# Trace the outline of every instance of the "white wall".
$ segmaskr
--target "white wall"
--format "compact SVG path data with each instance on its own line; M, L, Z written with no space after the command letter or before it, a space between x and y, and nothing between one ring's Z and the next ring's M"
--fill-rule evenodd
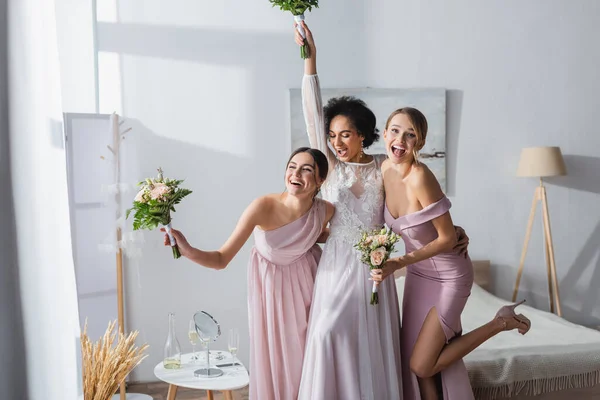
M320 75L323 87L443 87L448 89L448 191L454 204L453 219L470 233L472 258L487 258L493 262L496 292L505 298L511 295L532 196L537 181L514 177L521 146L560 145L571 175L549 182L548 192L561 293L566 317L579 323L594 324L599 321L600 243L600 179L593 176L600 164L596 151L600 145L594 113L599 107L600 78L596 71L600 60L600 49L597 45L600 4L593 0L570 3L558 0L516 1L384 1L330 0L307 17L318 42ZM287 89L300 86L302 64L291 33L291 17L271 8L265 0L205 2L190 0L166 3L159 0L131 0L117 4L101 0L98 4L113 10L98 25L99 58L107 60L100 68L101 112L121 111L134 127L126 161L130 181L152 174L161 165L168 176L182 177L195 193L181 204L173 222L197 247L217 249L228 236L245 206L258 195L283 189L282 175L289 148ZM141 329L141 338L150 344L151 357L134 372L133 380L153 381L152 367L161 360L169 310L176 312L179 339L185 349L191 348L186 339L187 320L197 310L207 310L220 321L224 329L235 325L246 332L246 264L251 244L246 246L225 272L206 270L185 260L174 261L158 233L148 234L140 266L130 265L127 274L127 319L130 329ZM541 227L536 221L521 292L536 307L547 308ZM242 339L241 359L248 361L248 340Z
M73 112L92 113L97 111L96 106L95 54L94 19L93 0L57 0L55 4L56 16L56 25L59 55L61 60L60 69L61 77L62 107L65 112Z

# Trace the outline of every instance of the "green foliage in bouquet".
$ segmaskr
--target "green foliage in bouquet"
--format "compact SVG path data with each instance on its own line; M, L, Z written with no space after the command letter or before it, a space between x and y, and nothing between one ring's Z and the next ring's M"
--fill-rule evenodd
M318 9L318 0L269 0L273 7L279 7L283 11L287 11L291 12L294 16L297 22L299 23L299 18L303 20L304 18L304 13L307 11L311 11L313 7ZM300 47L301 54L301 58L304 59L311 57L309 48L307 44L306 38L304 38L304 44ZM305 37L304 30L300 27L298 28L303 37Z
M318 9L318 0L269 0L273 7L279 7L283 11L287 11L291 12L294 16L301 15L305 13L305 11L311 11L313 7Z
M138 183L141 188L137 194L133 203L133 207L126 211L126 218L128 218L133 211L133 230L145 229L150 230L157 228L160 224L166 226L171 223L171 213L176 211L174 206L180 203L183 198L192 193L190 189L178 188L183 181L163 177L162 171L159 167L158 171L159 173L156 179L149 178ZM173 246L173 252L175 259L181 256L178 248L175 243Z

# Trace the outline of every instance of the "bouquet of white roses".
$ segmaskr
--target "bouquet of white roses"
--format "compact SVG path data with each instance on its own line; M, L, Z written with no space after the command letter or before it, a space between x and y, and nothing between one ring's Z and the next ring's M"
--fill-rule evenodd
M389 229L383 228L363 233L360 240L353 246L360 251L360 259L365 265L369 266L370 270L383 268L381 267L388 259L390 255L394 250L395 243L399 240L400 236ZM373 305L378 304L378 295L377 291L378 287L374 281L370 304Z
M278 6L283 11L290 11L294 15L294 19L297 24L297 28L304 40L304 44L301 48L301 57L304 59L311 57L309 49L306 43L306 37L305 32L300 22L305 19L304 14L307 10L311 11L313 7L318 8L318 0L269 0L273 7Z
M175 212L174 205L178 204L185 196L189 195L193 191L178 187L184 180L174 180L163 177L162 169L158 168L158 175L156 179L149 178L137 184L142 187L137 194L133 203L133 207L127 210L126 217L127 219L132 211L134 211L133 230L146 229L151 230L156 228L160 224L164 226L168 234L172 248L174 258L180 258L181 254L174 238L171 233L171 211Z

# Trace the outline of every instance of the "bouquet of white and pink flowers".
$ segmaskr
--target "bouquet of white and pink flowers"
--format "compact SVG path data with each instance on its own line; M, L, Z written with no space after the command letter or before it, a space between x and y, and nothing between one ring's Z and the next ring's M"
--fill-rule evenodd
M159 167L157 179L149 178L137 184L142 187L137 194L133 203L133 207L126 212L127 219L132 211L134 211L133 230L146 229L151 230L157 228L159 224L164 225L168 234L172 248L174 258L180 258L181 254L174 238L171 233L171 212L175 212L174 205L178 204L185 196L189 195L193 191L178 187L184 180L174 180L163 177L163 171Z
M360 259L365 265L369 266L370 270L382 268L383 264L387 261L390 255L394 250L395 243L399 240L400 236L389 229L383 228L363 233L359 242L353 246L360 251ZM378 286L374 281L373 286L370 304L374 305L379 303L378 292Z
M304 44L301 48L301 57L304 59L311 57L309 49L306 43L306 35L301 23L305 18L304 14L307 10L311 11L313 7L318 8L318 0L269 0L273 7L278 6L283 11L289 11L293 14L295 22L297 23L297 28L304 40Z

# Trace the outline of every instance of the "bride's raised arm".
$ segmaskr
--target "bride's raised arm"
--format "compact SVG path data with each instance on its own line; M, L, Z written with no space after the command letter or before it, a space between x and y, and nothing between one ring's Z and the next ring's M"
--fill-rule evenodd
M328 146L327 134L325 130L324 112L319 79L316 67L316 48L312 34L304 22L302 22L306 35L306 40L309 47L311 56L305 60L305 67L302 85L302 93L303 113L310 145L312 148L316 148L323 152L327 157L330 167L332 167L337 160L335 156ZM303 44L302 36L296 31L295 38L299 46Z

